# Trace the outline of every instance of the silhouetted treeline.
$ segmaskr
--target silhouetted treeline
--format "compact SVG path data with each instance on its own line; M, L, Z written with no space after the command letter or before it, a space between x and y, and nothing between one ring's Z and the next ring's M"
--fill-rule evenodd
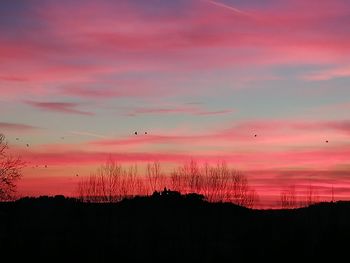
M165 174L161 169L159 162L150 163L146 166L146 175L139 175L136 164L126 168L113 160L109 160L88 177L81 180L78 185L78 195L81 200L89 202L116 202L124 198L139 195L147 196L155 191L161 191L164 187L173 189L184 194L193 192L201 194L205 196L206 200L213 202L224 201L251 208L255 206L258 200L258 196L254 189L249 184L246 176L237 170L230 168L223 162L213 165L206 164L200 165L194 160L176 168L169 174Z
M1 262L38 260L69 262L211 262L247 262L251 260L277 260L281 262L298 260L316 260L329 258L333 262L340 256L347 255L350 230L350 203L343 202L318 204L305 208L290 210L252 210L229 203L211 203L204 200L202 195L194 194L183 195L166 189L155 193L149 197L137 197L114 203L93 203L81 202L76 199L67 199L61 196L34 198L24 198L14 202L0 203L0 240Z
M316 189L315 189L311 184L307 185L306 190L303 194L297 193L296 186L294 185L290 185L284 189L281 190L280 197L280 202L281 206L279 206L283 209L290 209L309 206L320 202L320 198L319 197Z

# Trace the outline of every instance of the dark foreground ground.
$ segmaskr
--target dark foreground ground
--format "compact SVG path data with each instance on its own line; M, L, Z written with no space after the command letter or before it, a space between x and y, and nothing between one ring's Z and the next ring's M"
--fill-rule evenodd
M26 198L15 202L0 203L0 262L19 261L28 263L30 259L65 262L156 262L247 262L252 260L277 260L281 262L326 259L335 259L350 253L350 203L344 202L321 204L306 208L294 210L272 210L268 211L250 210L230 204L215 204L206 202L197 197L163 196L127 200L114 204L103 204L81 203L73 199L68 199L61 196L53 198L44 197L35 199Z

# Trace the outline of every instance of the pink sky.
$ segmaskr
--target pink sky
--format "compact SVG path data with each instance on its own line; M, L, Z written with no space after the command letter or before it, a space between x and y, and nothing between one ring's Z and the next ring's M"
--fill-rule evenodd
M16 1L5 0L0 11L0 132L6 135L12 152L21 155L28 163L18 190L20 195L62 194L74 196L77 182L76 174L87 176L110 156L123 163L136 163L143 168L146 162L160 161L165 171L170 172L173 167L193 159L203 162L225 161L228 165L243 171L258 192L263 207L278 202L280 191L291 184L299 186L300 191L311 182L325 200L329 200L330 186L334 185L338 199L349 199L350 169L350 120L348 114L350 102L350 4L343 0L302 1L241 1L237 0L125 1Z

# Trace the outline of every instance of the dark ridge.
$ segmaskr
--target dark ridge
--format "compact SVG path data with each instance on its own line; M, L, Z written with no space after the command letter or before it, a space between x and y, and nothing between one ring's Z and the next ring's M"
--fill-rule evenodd
M184 195L168 190L146 197L137 197L123 200L117 203L83 203L76 199L62 196L31 198L23 198L17 201L0 203L0 249L3 262L34 259L38 260L68 262L158 262L238 262L256 260L274 260L285 261L331 259L347 255L350 226L350 202L322 203L305 208L290 210L253 210L227 203L208 203L201 195L193 194Z

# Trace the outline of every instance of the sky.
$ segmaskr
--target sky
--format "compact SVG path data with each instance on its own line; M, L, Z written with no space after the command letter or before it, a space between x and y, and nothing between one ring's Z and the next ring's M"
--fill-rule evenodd
M64 194L74 195L78 178L87 176L110 156L122 164L138 163L141 167L147 162L160 161L165 171L192 159L202 162L216 163L223 160L230 166L243 172L259 194L262 203L278 202L280 190L293 184L300 189L311 183L322 199L329 200L333 184L336 199L350 199L350 26L350 2L338 0L306 1L302 0L282 1L197 0L71 1L35 0L21 1L3 0L0 7L0 131L6 135L13 154L20 154L27 164L17 188L20 195Z

